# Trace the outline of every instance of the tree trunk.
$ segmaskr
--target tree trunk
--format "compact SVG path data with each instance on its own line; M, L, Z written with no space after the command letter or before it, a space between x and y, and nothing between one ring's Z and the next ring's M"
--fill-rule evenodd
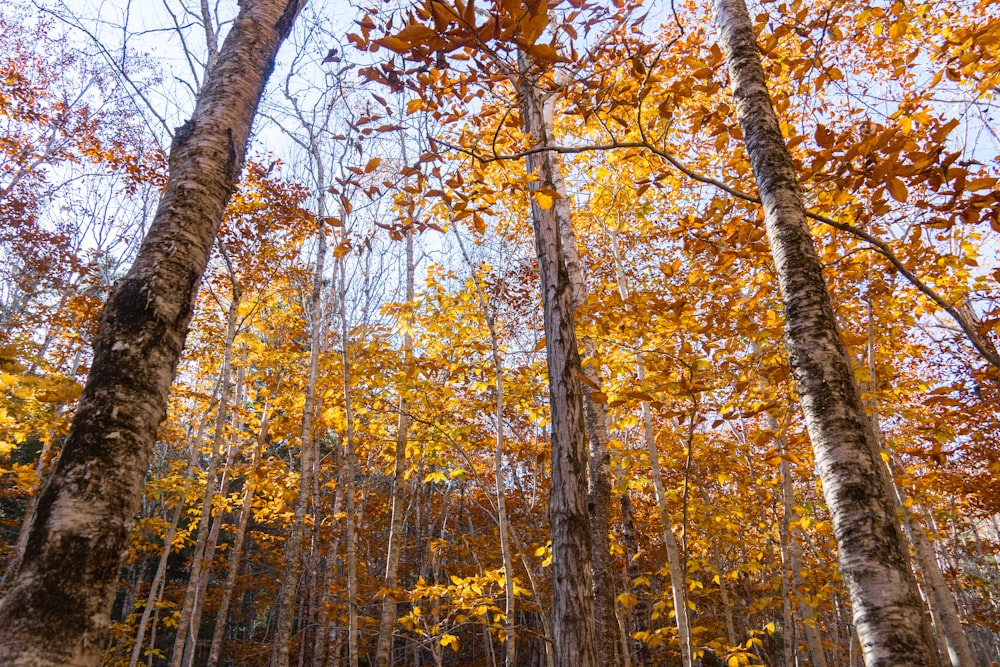
M172 543L182 514L185 507L183 495L181 496L176 507L164 539L164 545L150 588L146 603L137 629L134 646L130 658L129 667L136 667L141 656L144 642L146 629L157 599L162 594L161 587L172 547Z
M799 588L801 565L801 557L793 526L797 517L795 510L795 498L791 475L790 464L786 458L782 458L780 464L780 472L782 476L782 494L784 510L783 523L787 524L787 551L791 577L790 584L792 591L798 599L799 613L802 623L803 630L809 644L813 667L827 667L820 630L817 626L813 608L806 598L799 595ZM784 437L778 435L779 453L787 452ZM775 429L776 425L769 416L770 428Z
M134 647L130 658L129 667L136 667L142 654L142 647L144 643L146 627L154 610L156 601L162 596L162 592L166 570L175 534L185 507L185 498L183 492L178 498L178 504L164 540L164 545L137 630ZM191 447L187 473L188 480L192 479L195 464L210 414L216 402L213 390L213 397L201 418ZM221 385L221 375L220 381L216 388Z
M594 592L594 605L597 658L600 665L614 665L618 663L616 630L614 574L612 570L610 551L610 510L612 483L611 466L608 445L610 438L605 405L594 400L591 392L584 390L584 406L589 444L589 476L588 509L590 514ZM551 209L557 219L572 293L574 310L586 304L589 294L580 259L571 213L569 196L561 172L561 158L557 152L544 152L536 157L548 163L547 171L551 174L556 196ZM602 382L595 341L588 337L583 337L583 346L588 363L582 364L582 372L592 390L601 392ZM545 145L554 142L553 110L554 97L543 100L538 99L533 103L542 106L544 123L539 135L531 137Z
M593 667L598 664L594 618L591 530L588 506L588 444L583 402L583 389L579 378L582 372L573 315L572 288L565 261L558 220L552 209L542 205L538 198L555 193L555 181L558 177L552 170L552 163L533 154L527 157L527 171L535 178L529 182L531 206L543 301L550 403L552 447L550 513L553 558L552 573L555 667ZM524 115L525 133L534 138L543 137L544 113L530 78L538 73L525 65L521 74L520 92Z
M197 642L200 611L207 582L207 576L214 553L214 541L209 533L218 533L217 526L212 526L212 510L218 486L217 473L218 462L225 423L228 415L232 350L235 337L240 293L234 282L233 297L227 312L227 327L220 379L221 389L208 470L206 474L206 485L198 528L195 547L171 659L171 667L186 667L192 663Z
M897 511L902 518L904 531L913 547L917 564L927 596L927 601L934 625L939 634L939 644L948 665L952 667L975 667L976 662L960 620L956 603L945 579L933 549L920 525L915 523L901 488L895 483L893 472L893 462L890 456L885 471L892 490ZM871 392L877 391L877 384L874 306L870 298L867 303L867 340L866 361L869 378L865 389ZM870 420L874 434L881 447L883 439L880 422L880 415L876 407L870 406Z
M838 546L841 571L852 602L854 620L868 667L895 665L928 666L936 663L922 604L910 566L875 438L866 416L851 365L838 335L833 308L808 226L791 156L787 150L768 94L753 26L743 0L716 0L716 8L721 44L728 64L736 108L764 208L766 229L785 307L786 345Z
M246 486L236 535L231 550L226 579L223 586L207 663L206 667L216 667L222 654L223 643L233 591L239 571L243 546L252 516L252 502L257 482L254 471L262 453L263 447L267 440L268 417L267 406L265 405L260 425L250 473L245 482Z
M200 94L192 118L177 130L170 151L168 180L151 227L128 274L118 282L100 318L91 371L59 462L41 493L20 574L0 606L0 663L11 667L53 665L96 665L101 661L109 628L109 615L130 525L137 509L158 426L165 416L167 397L187 331L196 291L225 208L241 171L252 120L277 51L305 0L245 0Z
M720 598L723 609L727 632L727 640L729 646L736 646L737 638L733 614L732 604L729 595L726 573L722 556L721 550L719 549L717 537L711 536L711 544L713 564L719 578Z
M623 575L626 580L622 590L631 594L634 581L641 575L638 565L634 559L638 553L638 546L636 538L635 521L629 489L625 489L621 494L619 501L621 514L622 538L625 560L623 567ZM646 605L638 600L635 605L627 609L626 619L629 623L626 627L626 634L629 638L627 645L627 652L631 661L633 653L636 662L641 666L645 661L645 647L642 643L631 639L632 633L641 629L639 619L642 610ZM619 468L616 472L621 475L623 471Z
M505 608L505 635L504 639L506 667L516 667L516 648L515 625L516 600L514 590L514 572L510 541L510 530L505 498L503 475L504 420L503 413L504 402L503 361L494 315L490 310L476 271L466 251L457 227L453 224L452 228L458 241L461 253L470 271L477 297L487 325L490 338L491 350L495 371L495 429L496 433L494 455L495 494L498 526L504 572ZM492 660L492 642L487 643Z
M344 455L346 511L346 556L347 578L348 630L348 667L358 667L359 661L358 628L358 603L356 514L355 485L355 444L351 395L351 371L349 349L349 331L346 298L347 294L346 271L344 258L338 259L340 278L341 338L343 369L343 380L346 433ZM342 235L346 240L346 225L342 230Z
M396 620L397 606L396 588L399 562L403 539L405 503L405 462L410 420L406 398L402 390L399 399L396 445L391 502L391 511L385 571L383 582L385 594L382 604L376 652L376 667L389 667L391 660L393 628ZM414 299L414 277L413 232L410 228L406 233L406 298L411 307ZM412 374L412 340L409 321L403 336L402 347L407 378ZM404 164L406 163L404 146Z
M919 524L914 521L910 510L907 506L901 489L894 485L897 506L903 518L903 526L912 544L928 596L928 604L944 638L944 648L947 653L947 664L953 667L975 667L976 663L959 617L957 606L932 548Z
M680 646L682 667L693 667L693 651L687 604L685 566L670 522L666 495L659 462L659 454L655 439L651 408L647 401L641 401L643 425L643 433L649 459L658 511L671 578L671 586L676 624ZM615 232L609 230L609 234L620 296L626 301L630 298L630 290L624 270ZM637 375L640 385L645 379L644 362L641 353L637 353L636 360ZM720 583L723 576L720 572Z
M322 292L326 249L324 192L319 194L319 209L317 239L317 253L315 261L310 306L310 352L300 437L300 475L292 525L285 551L284 566L285 575L278 604L278 621L272 646L271 667L288 667L291 633L297 605L295 599L302 568L302 546L305 528L305 520L312 495L316 456L316 440L313 429L319 361L323 343L322 338L324 314ZM318 183L325 183L322 161L314 148L313 154L319 172Z
M331 585L336 573L337 555L339 548L339 536L335 536L328 546L326 554L326 563L318 603L317 627L314 639L313 660L312 667L325 667L327 663L329 638L331 633L329 626L329 606L327 602ZM340 479L336 484L333 506L329 516L336 516L343 511L344 499L344 485ZM337 660L340 656L334 654L333 661ZM338 466L332 465L332 469L336 470Z

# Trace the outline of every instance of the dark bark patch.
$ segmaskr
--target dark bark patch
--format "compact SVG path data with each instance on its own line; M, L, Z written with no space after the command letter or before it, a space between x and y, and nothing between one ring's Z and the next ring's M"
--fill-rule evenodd
M181 145L188 140L194 132L195 124L193 120L189 119L180 126L175 128L174 135L171 144L171 154L174 154Z
M282 40L287 37L298 11L300 0L288 0L285 8L281 16L275 25L275 27Z
M225 168L226 186L232 191L242 169L242 163L238 156L232 130L227 128L226 132L228 153ZM271 64L273 67L273 60Z
M104 314L106 321L116 329L120 328L130 332L137 333L142 330L149 321L156 316L149 295L149 287L145 282L127 277L119 282L106 308Z
M197 285L200 279L200 274L188 269L182 279L181 292L184 296L178 315L174 323L174 330L180 330L184 329L192 313L195 294L197 290Z

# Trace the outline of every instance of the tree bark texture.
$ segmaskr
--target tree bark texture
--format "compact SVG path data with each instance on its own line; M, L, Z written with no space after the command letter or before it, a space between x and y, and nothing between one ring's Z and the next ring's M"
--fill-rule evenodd
M188 327L196 292L224 211L240 173L253 118L277 51L306 0L245 0L205 83L191 119L177 130L170 151L168 181L148 233L127 275L116 285L100 317L91 371L59 462L42 491L21 572L0 608L0 663L10 667L54 665L94 666L100 662L109 628L109 614L129 528L138 507L143 481Z
M614 576L611 563L610 526L610 509L612 485L611 467L608 445L610 438L605 404L593 400L592 392L584 388L584 407L589 443L589 480L588 503L591 526L592 562L594 589L595 626L598 661L604 665L618 664ZM574 309L586 304L589 294L578 250L568 194L561 172L562 160L557 152L544 152L537 157L547 162L556 196L551 209L558 221L566 264L572 291ZM587 363L582 364L582 372L592 390L600 391L602 383L597 357L597 344L587 336L582 340ZM538 136L531 137L545 145L554 144L553 101L551 97L539 103L543 110L543 125Z
M588 506L588 476L589 454L583 402L582 371L573 315L573 293L565 261L558 220L552 209L540 206L535 193L544 190L555 192L553 163L531 154L527 159L527 171L536 177L530 181L531 206L543 301L550 402L552 443L550 512L553 558L553 619L555 667L594 667L597 663L594 615L591 532ZM520 91L526 134L537 139L544 126L544 113L529 74L522 72Z
M738 116L764 208L766 229L785 307L787 349L838 546L840 567L852 603L854 619L867 667L896 665L927 666L935 663L919 594L909 563L875 437L865 413L849 360L838 335L833 308L808 226L791 156L784 142L767 89L753 26L743 0L717 0L716 8L721 44L726 57Z

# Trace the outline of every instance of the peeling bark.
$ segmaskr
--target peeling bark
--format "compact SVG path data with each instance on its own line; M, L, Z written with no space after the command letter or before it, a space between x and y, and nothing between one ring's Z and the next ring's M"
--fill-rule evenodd
M109 614L128 533L138 505L158 426L165 416L167 397L186 334L197 289L226 206L241 170L252 120L278 48L305 0L245 0L204 86L191 119L177 131L170 150L168 182L147 235L128 274L115 287L100 317L91 371L61 457L41 494L20 574L0 606L0 663L10 667L100 664L109 628Z

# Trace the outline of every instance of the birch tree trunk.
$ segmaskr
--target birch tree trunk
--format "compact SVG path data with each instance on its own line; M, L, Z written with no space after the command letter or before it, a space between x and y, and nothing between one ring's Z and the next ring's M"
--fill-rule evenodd
M911 510L907 506L904 494L901 488L893 482L892 484L897 508L903 519L903 528L913 547L915 556L927 595L927 603L940 635L942 653L946 654L947 664L951 667L974 667L977 663L973 657L971 648L961 622L954 596L952 595L933 549L920 525L914 521ZM873 421L876 433L880 433L877 413L873 413ZM891 470L887 469L886 474L891 477Z
M397 601L395 592L403 535L405 504L405 461L410 419L405 395L401 392L399 399L396 445L391 502L391 511L384 581L385 597L382 604L375 660L376 667L389 667L391 660L393 627L396 619ZM411 228L406 234L406 297L408 305L414 301L414 277L413 232ZM412 338L409 325L403 335L402 348L407 376L412 372ZM403 162L407 164L404 145Z
M109 627L109 613L130 526L136 511L158 427L165 415L167 396L186 335L195 297L223 213L240 174L253 117L277 51L306 0L245 0L199 96L192 118L177 130L170 149L168 181L149 230L127 275L117 283L100 317L91 370L59 462L40 495L21 571L0 607L0 663L10 667L54 665L97 665L101 660Z
M182 514L185 506L183 497L180 497L164 539L163 551L157 565L140 621L137 629L135 641L130 658L129 667L136 667L142 654L146 629L157 600L162 593L161 587L172 547L173 540Z
M195 547L171 659L171 667L179 667L191 665L197 640L201 604L204 594L203 579L207 583L207 570L211 568L211 563L214 553L214 544L210 544L210 529L212 521L212 510L218 486L217 471L220 449L225 423L228 415L232 350L235 339L240 292L234 281L233 286L233 297L227 312L227 330L220 379L221 389L208 470L206 474L206 485L198 528Z
M355 444L351 390L351 370L349 350L349 332L347 308L347 289L345 261L342 256L338 260L340 279L340 295L344 400L346 431L344 455L346 511L346 550L348 625L348 667L359 667L357 579L357 554L355 480ZM342 238L346 240L346 225L341 228Z
M833 308L810 233L792 161L785 144L768 93L752 23L743 0L715 0L720 39L729 70L738 117L764 209L766 229L785 306L787 349L838 546L840 567L852 603L854 619L867 667L887 667L891 665L929 666L936 663L921 600L908 559L876 440L864 410L849 359L839 338Z
M788 525L786 534L788 559L791 577L790 584L792 591L798 598L799 613L810 650L813 667L827 667L820 630L817 626L813 609L806 598L799 595L801 557L793 526L798 517L795 511L795 498L789 461L782 457L779 467L782 478L783 524ZM783 436L778 436L779 453L786 453L786 444ZM768 415L770 429L775 429L778 424L770 425L772 418Z
M317 252L315 261L310 306L310 352L300 438L300 475L292 525L285 551L284 566L285 576L278 605L278 621L272 646L271 667L288 667L291 632L297 606L295 598L302 569L302 549L305 527L305 520L312 494L316 455L316 440L313 430L313 419L315 410L319 360L321 351L324 314L322 292L326 249L324 192L319 194L319 210L317 238ZM323 167L318 151L313 151L319 175L318 182L324 184Z
M552 162L531 154L527 159L527 171L538 179L529 181L531 207L543 301L550 402L552 443L550 513L553 557L552 574L555 667L593 667L598 664L594 615L591 528L588 507L588 475L589 453L583 402L582 371L573 315L573 294L565 260L558 219L552 208L541 206L538 194L552 196L559 175L554 173ZM536 139L543 137L544 113L531 76L537 75L522 60L520 90L526 134Z
M144 644L146 628L156 606L156 602L162 595L165 575L174 537L182 515L186 507L184 493L178 497L178 504L176 508L166 535L164 539L164 547L150 586L149 594L137 629L135 641L130 658L129 667L136 667L142 654L142 648ZM213 397L199 422L193 442L190 448L190 455L186 473L188 480L192 479L196 459L202 443L210 414L216 403L213 389ZM221 376L217 386L221 385Z
M651 408L648 401L641 401L644 441L646 445L657 504L658 516L661 526L671 579L671 589L680 648L682 667L693 667L693 651L687 603L685 567L676 538L673 533L669 516L666 494L662 479L658 449L656 445ZM608 230L619 292L623 300L627 301L630 296L630 290L624 270L615 231ZM637 378L640 384L645 380L644 362L641 353L636 353ZM724 575L720 571L720 585Z
M942 572L937 558L921 526L915 522L902 489L896 484L893 474L894 462L891 456L886 463L885 471L892 491L897 510L902 518L903 529L913 547L916 561L927 596L928 606L938 633L941 652L951 667L975 667L976 662L959 616L955 599L950 590ZM867 341L866 360L869 379L865 389L872 392L878 389L876 363L875 324L874 306L870 298L867 303ZM878 410L872 406L870 410L871 425L876 438L881 445L883 438Z
M476 271L466 251L454 220L452 228L458 241L461 253L469 269L479 303L484 315L490 338L492 358L495 370L495 426L496 434L494 452L494 464L496 508L504 575L505 605L505 667L516 667L516 650L515 623L516 601L514 589L514 574L509 522L507 513L503 477L504 420L503 413L504 404L503 359L494 314L490 310ZM488 642L487 646L492 657L492 643Z
M215 667L221 657L229 609L235 584L239 571L243 547L252 515L252 503L257 483L253 476L257 474L252 472L247 479L237 532L231 550L226 579L223 586L207 663L205 667ZM268 417L267 406L265 405L259 429L251 470L255 470L267 439Z

